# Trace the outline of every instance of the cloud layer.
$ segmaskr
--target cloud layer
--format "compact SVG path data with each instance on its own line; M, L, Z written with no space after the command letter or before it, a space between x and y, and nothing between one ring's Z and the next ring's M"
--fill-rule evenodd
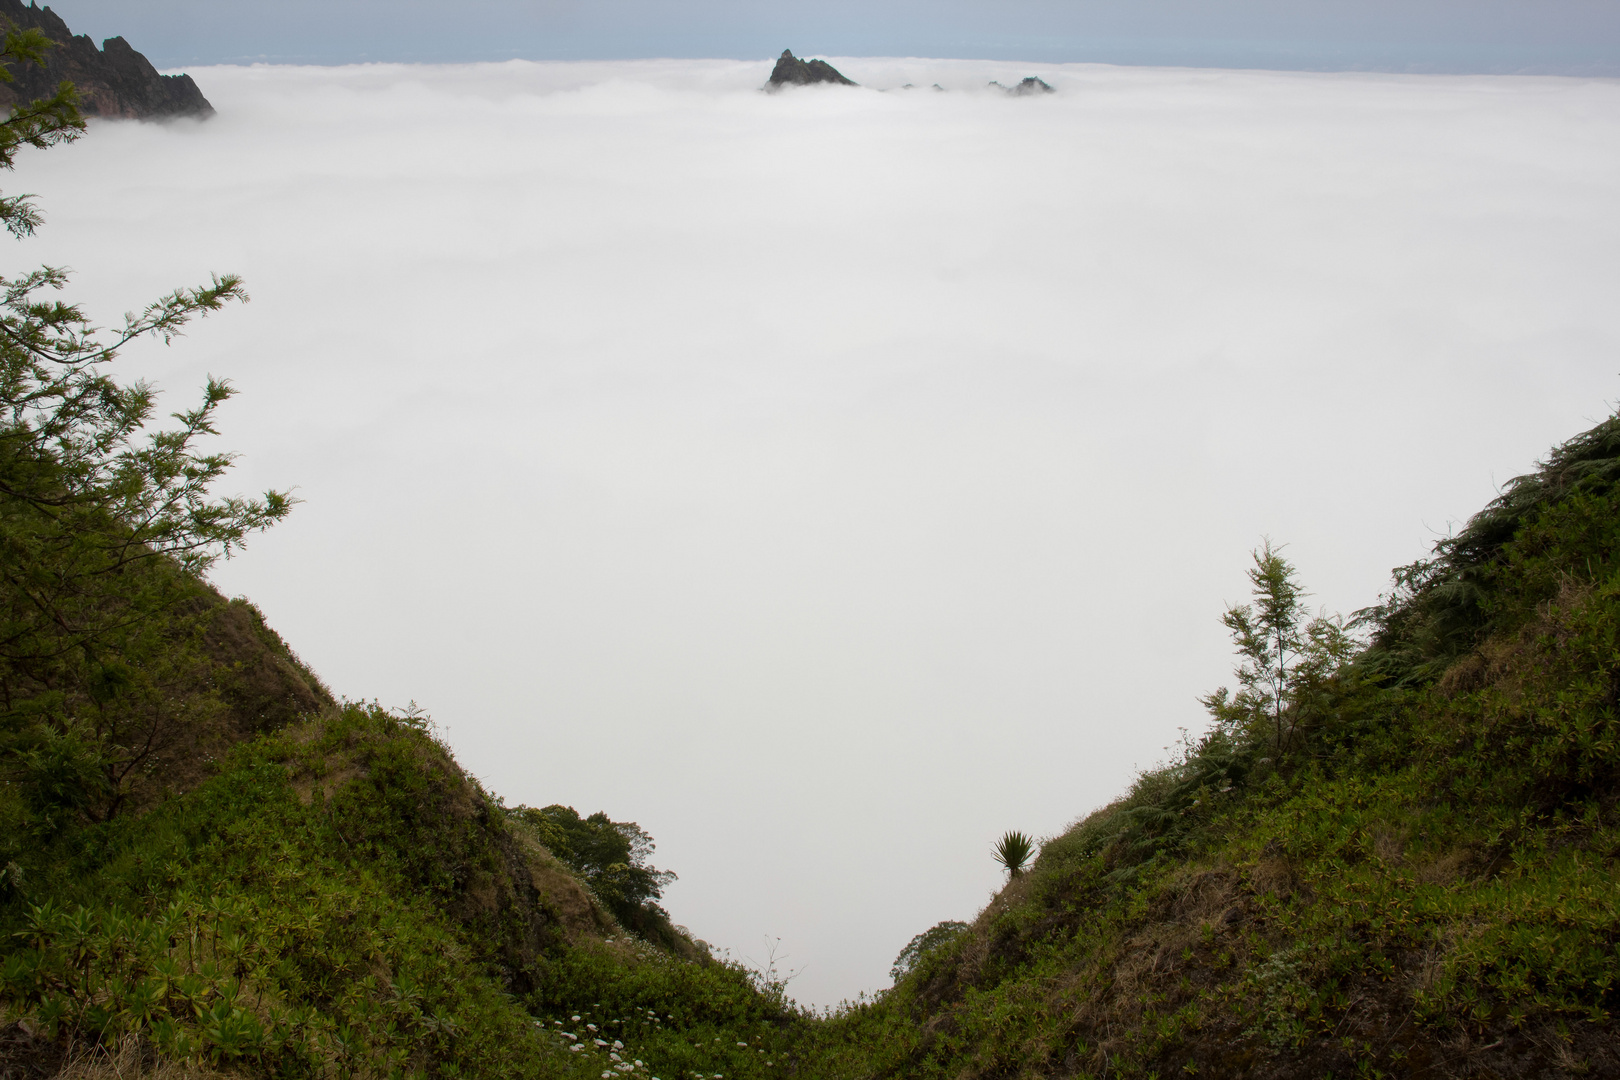
M1620 343L1620 85L1608 81L1275 74L835 58L865 89L758 94L769 65L702 62L194 70L220 115L204 124L98 123L80 144L24 158L8 189L39 192L51 223L7 261L75 267L74 296L106 319L216 269L245 274L254 302L206 321L176 347L131 349L124 370L156 377L178 409L211 371L242 389L223 420L242 488L296 485L306 505L216 575L225 590L248 595L339 694L429 707L468 766L511 802L564 803L641 822L681 880L666 897L677 922L745 957L780 935L800 998L823 1005L879 985L906 940L940 919L971 917L999 881L988 844L1008 827L1046 835L1115 794L1201 713L1194 699L1228 678L1221 606L1244 597L1246 552L1265 534L1285 543L1323 605L1350 610L1549 446L1607 411ZM982 87L1034 73L1060 89L1049 98L1010 100Z

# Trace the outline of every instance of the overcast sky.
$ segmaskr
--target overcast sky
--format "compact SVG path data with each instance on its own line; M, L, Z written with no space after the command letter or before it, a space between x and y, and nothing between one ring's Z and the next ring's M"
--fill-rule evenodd
M209 319L173 346L130 349L122 372L155 378L180 409L210 372L236 381L221 445L241 453L232 488L295 487L304 504L216 574L222 589L249 597L339 695L429 708L466 766L512 803L561 803L638 822L658 840L657 863L681 874L666 903L699 936L754 958L779 934L802 1000L822 1004L881 986L900 947L942 918L970 919L1001 881L988 849L1006 828L1047 836L1116 795L1185 728L1205 723L1195 699L1231 678L1222 605L1244 598L1247 552L1266 534L1286 544L1317 604L1352 611L1546 449L1604 416L1620 382L1620 82L1566 78L1284 74L834 57L863 87L760 94L768 61L196 68L219 114L205 123L97 122L78 144L21 155L5 189L38 193L49 221L38 237L6 248L6 274L42 261L75 269L71 298L105 321L214 270L243 273L254 300ZM1012 100L984 87L1040 73L1058 93Z
M51 5L80 33L123 36L161 67L259 60L329 64L371 61L457 62L508 59L688 57L763 58L789 47L802 54L921 56L1289 69L1620 74L1620 4L1612 0L685 0L275 0L62 0Z

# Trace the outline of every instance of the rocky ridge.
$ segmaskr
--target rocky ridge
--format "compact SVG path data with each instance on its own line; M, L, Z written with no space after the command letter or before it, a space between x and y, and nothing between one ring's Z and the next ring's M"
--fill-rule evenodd
M844 76L829 64L819 59L806 61L796 57L788 50L784 50L778 59L765 88L774 91L790 85L806 85L822 83L853 86L858 85Z
M13 82L0 84L0 107L9 107L51 95L62 80L71 81L79 92L81 111L87 116L148 119L211 115L214 110L189 75L160 75L150 62L120 37L107 38L99 50L88 35L74 35L64 21L48 6L42 9L35 3L24 4L19 0L0 0L0 19L22 29L37 28L55 43L43 68L29 63L12 65Z
M1009 95L1017 97L1054 93L1056 89L1038 77L1026 77L1013 86L1009 87L993 80L989 85L994 88L1000 89Z
M764 89L773 92L788 86L823 84L854 86L858 85L822 59L806 60L797 57L789 50L785 49L778 59ZM989 88L999 90L1009 96L1022 97L1054 93L1056 89L1039 77L1030 76L1011 86L1004 85L997 81L990 81ZM913 84L908 83L899 88L903 90L916 89ZM932 89L943 92L944 87L935 82Z

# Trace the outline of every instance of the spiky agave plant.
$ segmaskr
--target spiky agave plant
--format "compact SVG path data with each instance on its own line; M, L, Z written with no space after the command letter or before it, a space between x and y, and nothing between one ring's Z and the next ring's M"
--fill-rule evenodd
M1034 841L1020 831L1008 831L996 845L993 852L995 858L1008 872L1010 878L1020 876L1034 850Z

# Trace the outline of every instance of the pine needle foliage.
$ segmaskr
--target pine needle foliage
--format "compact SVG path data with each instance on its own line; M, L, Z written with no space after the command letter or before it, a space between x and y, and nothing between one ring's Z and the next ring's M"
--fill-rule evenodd
M1224 687L1201 700L1219 727L1245 742L1266 741L1272 753L1280 757L1293 750L1298 730L1323 686L1349 659L1357 644L1341 619L1321 614L1314 616L1303 602L1306 593L1298 581L1295 568L1283 558L1280 549L1267 540L1253 554L1248 576L1253 592L1253 602L1229 607L1222 617L1242 661L1235 673L1240 689L1234 694Z
M69 284L64 270L46 267L0 279L0 777L25 789L34 827L49 832L80 818L116 814L159 754L188 741L186 709L167 704L210 676L195 647L217 605L199 581L213 562L238 550L248 535L282 520L294 502L284 491L247 499L213 493L234 457L201 446L216 430L217 409L233 394L227 381L209 378L197 405L172 414L173 426L156 426L157 390L144 380L121 381L110 371L120 349L139 338L173 341L191 320L246 298L240 279L228 274L160 298L110 333L98 329L81 309L54 296ZM0 168L10 169L21 146L45 148L76 138L85 130L71 85L64 83L53 97L16 107L0 125ZM13 31L6 34L0 79L11 80L10 64L42 61L49 43L38 30ZM18 238L31 234L41 220L28 196L0 197L0 219Z
M17 105L0 125L0 169L12 169L17 151L24 146L42 149L77 138L85 129L85 122L78 109L78 95L71 83L62 82L51 97ZM4 44L0 48L0 82L15 82L11 68L20 63L45 64L47 51L55 45L39 28L21 29L9 24L4 31ZM43 221L30 195L0 196L0 223L16 237L30 236Z

